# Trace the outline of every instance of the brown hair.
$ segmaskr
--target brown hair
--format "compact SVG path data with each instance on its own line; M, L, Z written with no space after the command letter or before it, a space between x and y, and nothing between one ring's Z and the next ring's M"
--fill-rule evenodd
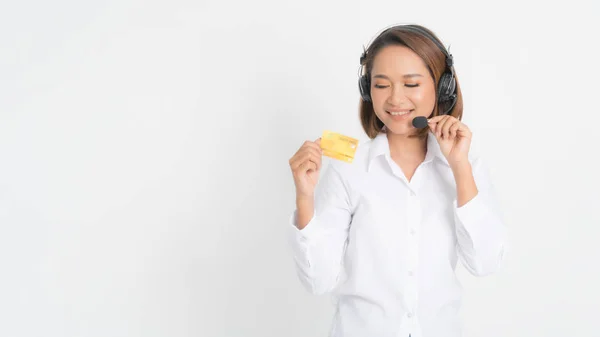
M365 51L361 60L361 64L364 73L360 75L366 75L370 77L374 59L380 50L387 46L394 45L399 45L407 47L421 57L428 69L431 76L434 80L434 84L436 89L436 102L431 117L442 114L447 107L438 105L437 89L439 81L446 68L446 56L434 41L413 29L407 29L400 25L388 29L381 33L370 45ZM382 131L384 124L376 115L371 102L366 102L361 97L359 105L360 119L363 128L368 137L373 139ZM455 117L460 120L463 112L463 101L459 83L455 73L457 102L448 114ZM438 41L439 45L443 46L438 37L431 31L423 26L411 25L425 31ZM418 131L416 137L425 137L429 131L429 126Z

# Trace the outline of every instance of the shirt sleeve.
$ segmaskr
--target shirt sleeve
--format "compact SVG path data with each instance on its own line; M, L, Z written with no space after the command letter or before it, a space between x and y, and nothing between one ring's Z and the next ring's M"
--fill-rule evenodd
M351 218L350 200L347 186L332 163L325 169L316 186L315 193L314 215L307 225L301 230L297 228L297 209L294 210L289 220L288 238L292 251L298 277L305 288L314 294L323 294L333 290L340 280L344 252L346 247Z
M478 194L468 202L460 207L457 207L457 200L454 201L454 213L458 250L463 264L470 273L477 276L485 276L496 272L500 267L504 259L507 248L507 237L505 225L494 194L494 189L489 177L488 170L479 157L472 163L474 179L478 189Z

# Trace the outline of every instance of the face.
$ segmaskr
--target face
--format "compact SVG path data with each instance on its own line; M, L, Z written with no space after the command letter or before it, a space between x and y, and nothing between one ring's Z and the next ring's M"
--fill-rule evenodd
M384 123L389 132L400 135L408 135L415 134L418 130L412 126L413 117L422 116L429 117L435 105L435 91L434 82L424 62L416 53L404 46L387 46L380 50L374 59L371 74L371 97L374 110L379 119Z

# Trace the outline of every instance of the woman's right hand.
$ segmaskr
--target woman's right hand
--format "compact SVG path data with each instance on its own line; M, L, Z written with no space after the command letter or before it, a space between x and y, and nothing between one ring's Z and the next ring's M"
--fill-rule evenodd
M314 197L314 191L319 178L319 175L321 167L322 151L320 145L321 138L319 138L313 142L314 141L307 141L303 144L289 161L289 163L293 176L296 189L296 199L308 199L312 200Z

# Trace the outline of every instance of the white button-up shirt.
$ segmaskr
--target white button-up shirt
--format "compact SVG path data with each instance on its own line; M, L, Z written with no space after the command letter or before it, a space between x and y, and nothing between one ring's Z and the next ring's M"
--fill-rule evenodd
M400 168L391 158L389 144L385 133L380 133L375 139L359 144L353 164L332 159L323 171L315 191L315 212L308 225L301 230L297 228L296 209L290 216L289 237L298 276L302 284L313 294L333 293L336 309L329 335L333 337L409 337L459 337L462 331L458 313L461 302L461 287L455 274L455 268L459 258L470 273L481 276L495 272L501 264L505 250L506 231L493 196L492 185L482 160L470 151L469 158L479 194L461 207L457 207L457 194L454 176L433 134L428 134L426 159L419 165L409 182Z

